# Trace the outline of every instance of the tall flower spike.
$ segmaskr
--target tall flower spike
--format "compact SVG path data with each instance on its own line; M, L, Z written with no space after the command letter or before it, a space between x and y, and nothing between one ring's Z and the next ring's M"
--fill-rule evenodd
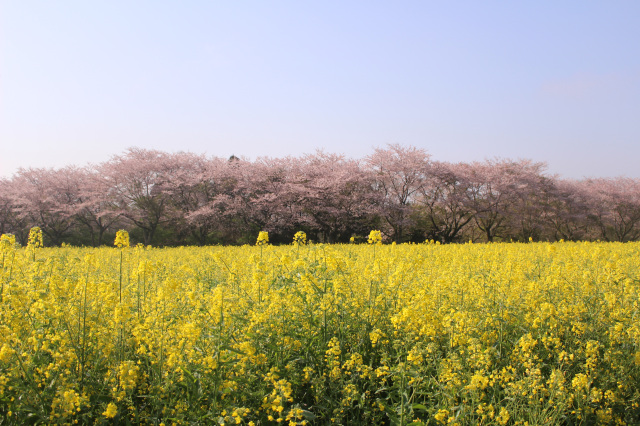
M368 243L371 244L381 244L382 240L381 231L377 230L372 230L369 235L368 239Z
M306 233L302 231L299 231L294 235L293 242L296 245L302 245L306 244Z
M41 228L37 227L34 227L30 229L30 230L28 238L28 247L36 248L43 247L43 237Z
M116 239L115 237L114 245L119 248L126 248L130 246L129 237L129 233L125 230L118 230L116 234Z
M267 245L269 242L268 232L264 231L260 231L257 240L256 245L260 246L263 245Z
M2 234L0 237L0 248L3 250L9 250L15 247L16 241L15 235L11 234Z

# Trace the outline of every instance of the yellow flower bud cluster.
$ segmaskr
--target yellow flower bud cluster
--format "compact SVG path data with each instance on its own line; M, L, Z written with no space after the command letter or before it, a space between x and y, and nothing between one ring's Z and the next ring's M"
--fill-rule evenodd
M293 241L294 245L302 245L306 244L307 238L306 233L302 231L298 231L294 236Z
M72 247L35 249L15 247L12 236L0 237L0 399L7 424L18 424L34 411L45 424L289 424L412 424L477 424L506 425L531 423L540 413L568 424L637 424L640 327L637 314L640 307L640 243L600 243L384 244L380 230L368 235L372 246L349 244L291 246L194 247L125 249ZM130 244L123 230L116 235L116 246L123 248ZM267 232L257 237L261 245L268 244Z
M38 248L43 247L43 236L41 228L38 227L34 227L30 229L30 230L28 238L28 247L33 248Z
M269 237L268 232L264 231L260 231L256 242L256 245L260 246L265 245L267 245L269 242Z
M16 240L15 235L11 234L2 234L0 237L0 250L5 251L15 248L16 244Z
M128 248L130 245L128 232L125 230L119 230L116 234L116 239L115 237L114 245L119 248Z
M382 242L382 235L380 230L372 230L369 235L368 238L368 243L371 244L381 244Z

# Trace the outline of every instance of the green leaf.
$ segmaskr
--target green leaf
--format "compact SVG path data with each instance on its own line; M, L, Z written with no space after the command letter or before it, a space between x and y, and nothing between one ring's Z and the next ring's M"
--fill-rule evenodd
M309 421L314 421L317 417L316 415L311 412L306 410L302 410L302 414L305 419Z
M223 345L219 348L222 350L225 350L236 353L242 355L246 355L245 353L237 349L231 347L227 345Z

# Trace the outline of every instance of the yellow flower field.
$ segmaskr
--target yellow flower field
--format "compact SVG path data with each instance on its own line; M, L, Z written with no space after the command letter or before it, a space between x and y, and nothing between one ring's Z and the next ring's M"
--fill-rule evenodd
M640 243L588 243L364 245L306 245L301 237L291 246L261 246L182 248L129 247L122 237L117 248L42 248L37 244L17 249L9 236L1 237L0 368L0 424L285 424L538 424L632 424L640 422Z

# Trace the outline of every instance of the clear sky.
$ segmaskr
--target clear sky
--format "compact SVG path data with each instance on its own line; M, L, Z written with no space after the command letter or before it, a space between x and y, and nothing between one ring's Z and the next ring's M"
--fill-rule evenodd
M20 167L58 167L104 161L132 146L223 156L276 157L314 152L318 148L360 159L375 147L393 143L423 147L438 161L470 161L496 157L527 158L548 163L550 172L566 177L619 176L640 177L640 1L313 1L132 1L0 0L0 176L8 177Z

